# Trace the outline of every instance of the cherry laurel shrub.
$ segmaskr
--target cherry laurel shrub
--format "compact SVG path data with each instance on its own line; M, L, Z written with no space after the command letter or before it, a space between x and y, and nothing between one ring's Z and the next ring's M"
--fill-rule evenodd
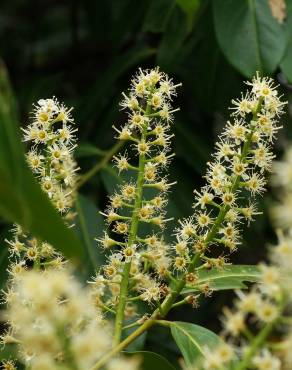
M11 239L7 241L10 253L9 279L3 297L8 328L2 339L3 345L16 347L15 358L3 361L3 368L13 370L20 364L31 370L96 370L145 369L143 353L127 356L122 352L143 333L156 324L168 327L183 356L182 367L188 370L288 369L292 361L287 347L291 342L288 323L292 323L288 308L290 303L289 284L291 265L286 256L291 257L290 232L285 229L279 236L279 245L272 250L269 264L254 266L231 265L227 257L240 246L244 223L249 224L259 212L256 205L256 197L265 191L266 173L271 170L274 156L272 149L274 140L280 127L278 121L286 103L281 101L272 79L256 75L251 82L247 82L248 91L238 99L232 101L231 116L217 142L205 175L206 184L195 192L192 215L178 221L172 233L174 242L169 244L164 236L167 222L172 219L165 213L169 192L174 183L167 181L168 167L174 155L171 148L172 128L175 112L179 109L173 107L173 101L181 84L176 84L158 68L152 70L139 70L132 80L129 90L122 95L121 108L127 111L127 122L121 127L114 126L116 137L126 148L125 152L114 155L113 159L119 173L128 172L127 178L110 197L107 209L102 213L108 223L103 236L97 239L98 247L103 249L108 259L84 288L74 275L74 269L66 259L47 242L36 238L18 225L13 226ZM44 191L70 228L75 226L73 208L78 184L77 165L74 159L77 137L71 110L53 98L39 100L34 107L31 122L24 130L24 139L30 146L27 156L28 163ZM222 333L216 334L205 328L191 323L168 321L167 314L178 306L191 305L195 310L201 296L210 296L213 291L235 289L237 297L233 308L224 308ZM245 282L257 282L246 292L239 289L246 287ZM173 369L171 364L159 357L165 369ZM276 330L281 341L273 342L270 338Z

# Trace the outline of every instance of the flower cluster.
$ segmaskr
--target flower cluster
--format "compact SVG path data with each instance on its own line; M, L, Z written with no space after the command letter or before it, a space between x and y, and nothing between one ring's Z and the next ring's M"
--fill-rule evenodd
M222 335L225 340L224 347L229 356L222 356L222 345L212 350L206 349L206 354L209 350L212 355L206 355L202 369L207 370L213 370L225 368L244 369L251 367L260 370L277 370L290 369L292 365L291 354L288 352L291 345L292 330L291 311L290 309L292 301L291 289L292 279L291 268L292 258L292 244L289 246L286 241L280 239L278 245L272 248L271 253L271 264L259 264L260 277L259 283L255 284L247 293L242 291L237 291L237 298L232 309L224 308L222 320L224 331L223 329ZM278 341L277 346L273 347L272 333L276 328L278 332ZM285 253L286 261L283 258L283 248L287 251L287 247L291 253ZM237 366L231 367L232 362L238 363ZM285 327L281 326L284 322Z
M273 166L273 170L274 174L272 177L272 182L273 186L279 190L280 198L274 205L271 210L271 215L275 225L285 230L292 229L292 219L291 215L292 203L292 147L290 147L286 150L283 161L276 161Z
M41 99L35 106L32 116L32 123L27 128L23 128L24 136L23 140L29 144L30 148L26 156L27 161L35 176L50 199L57 210L62 216L67 223L71 224L74 217L72 210L75 197L75 190L77 177L76 172L78 168L73 157L73 153L76 146L76 139L75 132L78 130L72 126L74 122L69 109L54 99ZM9 247L12 262L9 269L9 273L13 277L25 269L27 265L44 265L57 268L62 267L64 261L62 257L51 245L44 241L40 241L29 233L22 229L19 225L16 225L12 231L13 235L12 239L7 240Z
M169 133L171 123L173 119L173 113L178 109L171 109L171 98L176 95L176 88L180 85L174 85L171 79L157 69L147 71L140 71L133 80L128 94L123 93L122 109L128 109L128 120L122 128L113 127L117 133L117 139L126 141L130 144L126 153L114 157L114 161L119 173L129 170L130 181L124 181L116 193L110 197L110 203L107 209L103 214L106 218L110 229L98 241L102 248L110 251L107 264L103 267L101 273L96 276L93 282L96 287L101 299L105 297L105 305L114 306L119 302L120 286L124 268L129 270L125 273L128 277L131 295L138 295L140 299L148 302L157 301L165 294L160 279L165 276L170 266L169 249L160 234L168 220L165 214L164 208L167 203L167 193L173 184L168 181L164 173L166 168L174 154L170 152L170 142L173 135ZM128 312L134 310L129 301Z
M291 181L291 146L286 152L283 160L275 163L272 181L278 191L278 203L272 207L272 214L278 234L278 243L270 248L269 264L259 264L260 277L258 283L252 286L248 292L238 291L233 309L224 308L224 315L222 319L224 329L222 335L227 341L224 345L232 355L227 359L220 356L220 346L212 350L211 356L207 355L203 368L213 370L231 366L232 361L237 361L238 365L231 368L238 369L243 369L251 367L260 370L289 370L292 366L291 348L292 340L292 315L291 311L292 301L291 287L292 283L292 233L291 210L287 201L292 194ZM274 343L274 335L276 331L277 344Z
M102 354L110 348L111 342L111 329L108 323L103 323L101 314L95 306L90 292L77 282L72 276L71 272L64 269L60 271L26 271L21 274L14 287L14 294L9 297L8 306L5 314L10 327L8 332L2 336L2 342L7 345L15 343L18 347L18 360L33 370L90 369ZM123 368L125 360L121 358L116 358L109 361L106 370L115 370ZM136 360L127 362L129 369L137 370L138 361Z
M72 108L68 109L54 98L52 99L41 99L35 106L32 116L32 123L23 129L24 135L24 141L29 143L31 148L27 154L27 161L33 172L38 179L43 189L47 194L58 211L63 215L68 213L72 206L74 199L74 190L76 183L76 174L77 168L76 163L73 157L73 153L76 146L75 142L76 138L75 133L78 130L71 125L75 122L71 115Z
M200 191L195 191L194 213L192 217L181 221L180 226L176 231L177 243L176 247L177 258L174 265L177 270L186 270L194 251L201 255L207 268L222 267L225 262L224 257L214 258L206 257L211 246L215 244L223 246L226 254L235 250L240 242L241 231L240 226L245 219L249 224L257 213L258 214L254 200L255 196L265 191L265 172L270 171L273 158L272 146L273 140L280 127L276 124L283 111L283 107L286 103L281 101L272 79L268 78L262 78L257 75L252 81L246 83L251 87L249 91L239 99L233 101L231 121L228 121L223 133L216 145L216 150L209 164L205 178L207 183Z
M292 367L291 344L292 346L292 315L291 311L292 303L291 287L292 273L292 219L291 215L292 205L292 188L291 184L292 176L291 168L292 164L292 149L290 144L285 153L283 160L275 163L273 169L272 184L274 185L278 198L277 203L272 206L271 211L272 218L277 229L278 239L277 245L271 248L271 260L281 274L283 284L285 284L286 293L288 297L286 306L288 306L285 313L291 315L288 319L284 320L285 328L285 335L280 347L280 353L283 369L287 370Z

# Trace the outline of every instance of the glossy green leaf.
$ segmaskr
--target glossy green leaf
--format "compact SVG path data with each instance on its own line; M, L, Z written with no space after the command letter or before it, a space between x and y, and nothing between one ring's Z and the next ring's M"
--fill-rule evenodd
M213 5L215 27L217 38L222 51L230 63L245 76L251 78L257 70L262 73L269 74L275 71L281 60L285 49L285 33L283 28L272 15L267 0L214 0Z
M292 1L288 1L286 7L287 5L287 18L285 23L286 41L286 49L282 60L281 61L280 66L282 71L289 82L290 83L292 83L292 30Z
M186 287L183 291L183 293L189 293L193 292L198 291L200 286L204 284L208 283L211 289L216 291L221 290L240 289L244 289L248 287L243 282L256 282L260 280L261 274L258 266L248 265L232 265L222 268L224 269L198 270L198 279L197 286L193 287Z
M203 4L201 13L196 26L195 35L190 39L189 43L193 42L194 51L189 58L189 67L185 69L182 80L185 81L183 87L186 96L193 96L199 107L203 109L208 114L214 111L218 111L223 112L230 103L231 99L239 95L243 87L242 78L239 74L228 62L221 51L216 38L214 27L214 19L211 6L207 6ZM203 156L199 153L199 159L201 156L203 163L203 167L201 171L205 168L206 159L203 157L208 157L212 147L207 149L208 143L213 146L213 142L214 138L209 139L211 135L205 135L205 131L207 123L199 119L196 123L196 131L192 130L193 125L189 125L185 122L182 122L181 132L189 127L188 131L192 131L191 140L194 141L194 148L205 154ZM196 84L193 80L189 78L189 70L192 69ZM197 156L195 157L189 156L194 162L197 162ZM189 132L183 135L188 136ZM226 111L226 116L230 113Z
M211 348L217 346L220 342L220 338L216 334L209 330L205 328L191 323L183 322L170 322L171 333L183 356L187 366L192 366L195 362L199 360L205 356L205 347Z
M128 353L132 356L136 356L140 358L141 359L141 363L140 370L175 370L175 369L167 359L156 353L147 351L136 351L138 352L134 352Z
M62 219L57 213L47 196L41 189L28 167L25 161L23 148L20 139L20 130L17 124L16 107L6 71L2 63L0 66L0 176L1 180L0 185L0 215L9 222L16 222L36 236L49 242L62 252L69 257L80 256L82 252L81 244L72 231L66 227Z

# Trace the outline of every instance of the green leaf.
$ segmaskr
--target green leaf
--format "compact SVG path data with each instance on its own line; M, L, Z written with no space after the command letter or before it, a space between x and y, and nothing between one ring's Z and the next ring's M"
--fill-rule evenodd
M183 322L170 322L171 333L183 356L187 366L192 366L197 361L205 356L205 347L211 348L215 347L219 344L221 340L216 334L209 330L205 328L191 323Z
M95 240L97 237L101 236L104 228L104 222L95 204L79 193L75 203L76 207L77 214L76 223L76 231L80 239L83 243L84 248L89 271L91 272L98 267L100 267L105 261L104 255L101 250L98 246Z
M21 169L18 161L22 154L21 152L20 137L19 131L16 130L15 123L17 119L17 108L6 69L4 64L0 59L0 145L0 171L5 172L10 181L13 181L19 184L21 173Z
M139 351L135 352L132 352L128 354L130 355L137 356L141 358L142 358L142 363L140 369L143 370L175 370L175 366L174 368L169 361L160 355L157 354L153 352L145 351Z
M267 0L214 0L213 7L216 34L220 46L224 54L230 63L244 75L249 78L253 76L257 70L268 75L274 72L281 60L285 49L285 36L284 29L276 20L272 15Z
M230 112L226 108L229 104L231 99L238 95L242 89L242 77L228 62L221 51L217 42L215 33L212 6L205 3L202 7L201 14L198 20L195 33L188 43L193 42L193 48L195 51L195 55L192 54L188 56L188 64L183 73L182 81L184 81L184 87L185 95L193 97L197 102L200 108L204 109L208 115L212 112L219 111L228 116ZM202 122L202 118L198 118L195 131L196 141L200 142L201 152L208 156L211 149L206 149L208 142L213 145L213 141L212 137L205 135L205 126ZM189 78L189 70L192 70L197 82L193 84L193 79ZM189 131L193 131L192 126L187 124L186 122L182 122L184 127L189 125ZM200 154L201 160L204 164L202 170L205 166L206 160ZM191 137L194 138L194 131Z
M292 1L288 1L286 7L287 5L287 18L285 23L286 39L287 44L286 45L286 49L282 60L281 61L280 66L282 71L289 82L290 83L292 83L292 62L291 64L292 58Z
M47 196L42 190L29 169L24 158L24 153L20 138L20 131L17 123L16 106L6 70L3 64L0 64L0 176L1 180L0 185L0 216L10 222L15 222L21 225L24 229L28 230L34 235L50 243L62 252L69 257L76 257L81 255L82 251L81 244L72 231L66 227L62 219L58 214Z
M8 221L17 223L37 237L48 242L65 254L68 257L80 257L82 254L82 248L80 243L74 234L72 230L65 225L62 219L58 214L44 192L43 192L28 168L23 163L21 172L22 180L19 186L8 179L5 172L0 172L1 179L0 190L0 215Z
M191 293L199 290L200 285L207 283L209 284L211 289L216 291L220 290L239 289L243 289L247 287L243 282L256 282L260 280L261 274L258 266L248 265L232 265L222 268L224 269L198 270L198 281L196 287L186 287L181 293Z
M180 56L180 51L185 40L190 30L189 18L180 8L176 7L172 13L172 15L169 20L165 31L161 40L157 54L157 64L163 68L168 69L172 68L178 64L178 60Z
M200 0L176 0L176 3L188 14L190 14L196 11L198 8L200 4Z
M168 21L173 11L175 4L175 0L150 0L150 5L146 14L145 21L144 20L143 30L152 32L157 33L163 32L165 29Z
M6 344L5 346L1 348L0 353L0 361L7 360L15 359L17 358L18 350L18 346L15 344Z
M194 13L196 13L199 8L201 1L202 0L176 0L176 2L182 9L187 15L192 17Z

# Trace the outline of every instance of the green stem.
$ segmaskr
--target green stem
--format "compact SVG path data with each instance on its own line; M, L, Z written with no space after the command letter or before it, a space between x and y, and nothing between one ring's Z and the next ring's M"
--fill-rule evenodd
M75 360L74 354L72 353L71 346L71 342L70 338L66 332L64 327L57 327L57 336L59 337L61 344L62 342L63 351L65 355L65 360L70 369L75 370L79 370L79 366L77 364Z
M251 343L251 345L245 354L242 361L241 361L237 367L235 367L235 370L244 370L248 368L253 357L259 348L263 347L262 346L265 342L268 336L274 327L275 323L276 322L272 322L263 327L263 328Z
M254 341L254 336L252 332L250 331L248 327L245 327L242 333L244 334L247 339L251 342L253 339Z
M77 189L78 189L83 186L86 182L98 172L106 166L106 165L111 159L116 152L124 145L124 141L118 141L112 148L108 150L102 159L93 167L81 177L77 185Z
M172 308L174 308L184 305L188 303L185 299L182 300L177 302L172 305Z
M99 307L100 307L104 310L113 314L116 314L115 310L112 309L104 304L100 303L99 302Z
M155 322L155 320L151 319L149 319L123 341L116 346L109 352L98 361L90 370L97 370L107 363L108 360L121 351L125 348L138 337L152 326Z
M186 283L185 277L185 273L183 276L178 282L174 290L166 297L161 306L161 310L162 312L161 317L165 317L172 307L175 302L177 298L180 294ZM188 267L187 273L190 273L194 271L196 266L200 259L200 255L198 252L193 258Z
M139 320L137 321L136 321L130 324L123 327L122 329L124 330L132 328L136 326L140 326L141 324L140 320Z
M131 223L129 235L128 246L131 246L135 243L137 235L139 221L138 212L141 207L142 201L144 179L145 159L145 155L140 153L139 157L138 174L136 186L136 194L134 206L132 213ZM124 318L124 314L126 303L128 290L128 286L131 266L131 260L125 263L123 270L122 279L120 286L120 291L115 323L115 328L113 342L114 345L118 345L120 343ZM146 128L145 127L143 131L140 139L145 140Z
M273 321L270 323L266 324L254 338L251 342L251 343L248 349L245 353L242 359L239 363L235 368L234 370L243 370L248 369L252 360L254 356L261 347L265 344L268 337L271 332L274 328L277 323L281 321L281 316L286 305L286 300L284 296L278 300L279 309L278 318Z
M41 248L40 243L41 243L38 239L37 242L37 252L38 254L36 259L35 260L33 264L33 270L39 271L41 266L41 259L40 254Z

